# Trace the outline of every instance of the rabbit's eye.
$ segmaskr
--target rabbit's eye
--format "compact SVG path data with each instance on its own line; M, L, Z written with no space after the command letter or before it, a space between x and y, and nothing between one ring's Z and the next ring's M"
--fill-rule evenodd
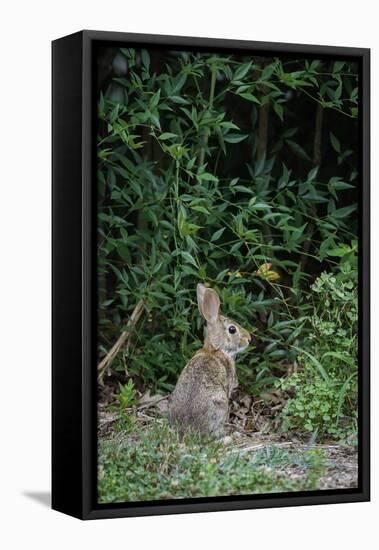
M235 326L234 325L230 325L228 329L230 334L235 334L237 330Z

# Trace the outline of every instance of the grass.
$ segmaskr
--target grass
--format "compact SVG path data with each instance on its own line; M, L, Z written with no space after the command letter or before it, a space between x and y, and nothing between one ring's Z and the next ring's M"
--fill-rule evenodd
M324 470L324 461L321 452L313 450L291 451L276 448L267 448L253 452L232 453L232 448L220 442L202 443L195 435L187 434L182 440L166 421L156 421L137 433L133 430L121 432L113 439L99 442L98 469L98 495L100 503L160 500L185 498L284 492L316 489L318 480ZM292 476L287 473L292 467L301 472L302 476Z

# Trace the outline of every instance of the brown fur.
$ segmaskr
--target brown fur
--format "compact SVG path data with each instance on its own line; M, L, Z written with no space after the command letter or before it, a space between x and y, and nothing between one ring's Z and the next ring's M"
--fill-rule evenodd
M181 433L191 430L206 438L219 438L224 435L229 409L229 401L232 391L238 385L235 366L234 357L240 350L245 348L250 342L250 334L234 321L221 315L219 311L220 301L216 292L202 285L198 285L197 291L199 311L207 322L207 334L203 348L198 351L185 367L180 375L173 393L170 399L169 410L169 417L171 422L176 425ZM229 328L232 324L236 329L235 334L229 334Z

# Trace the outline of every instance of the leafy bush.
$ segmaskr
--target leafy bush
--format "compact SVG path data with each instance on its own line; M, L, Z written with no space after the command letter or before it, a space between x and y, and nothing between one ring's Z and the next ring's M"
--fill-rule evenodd
M171 391L183 366L197 347L201 346L202 324L195 302L196 283L203 281L219 290L224 311L255 334L255 347L240 355L239 378L245 389L254 394L271 385L299 358L298 348L308 350L327 371L329 380L336 379L339 395L345 382L346 353L353 348L349 335L341 333L353 322L345 313L337 320L337 293L351 291L340 280L340 260L357 235L356 217L358 72L355 63L268 57L123 48L103 51L99 58L98 145L98 327L99 358L103 356L121 332L140 298L145 299L145 312L128 342L124 357L119 356L111 368L123 371L153 390ZM298 403L314 399L301 388L311 373L316 376L315 363L304 353L301 362L303 370L290 380L298 388ZM343 389L342 407L333 421L339 425L353 394L354 378ZM313 302L309 300L309 288L322 272L335 274L335 283L321 275L311 292ZM111 73L102 73L101 55L113 62ZM308 418L307 428L320 424L320 409L315 406L317 422ZM326 296L331 300L330 317L323 315ZM296 422L305 424L290 401L287 412L294 411ZM317 381L320 393L325 383L322 376ZM340 402L329 400L333 410ZM331 355L336 350L342 357Z
M357 342L358 320L357 282L356 271L351 269L350 263L345 260L338 275L322 273L312 286L314 305L314 312L310 319L311 330L304 342L298 358L300 365L299 371L279 383L282 388L295 390L295 397L288 401L282 413L284 429L300 429L309 432L317 431L321 435L326 435L339 439L345 439L352 434L356 434L357 406Z

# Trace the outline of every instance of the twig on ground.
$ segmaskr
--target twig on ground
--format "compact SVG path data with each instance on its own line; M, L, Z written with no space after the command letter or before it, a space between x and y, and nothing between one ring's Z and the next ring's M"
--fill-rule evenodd
M314 444L309 446L306 444L300 444L293 441L281 442L277 442L270 441L263 443L258 443L254 445L243 447L244 446L237 447L230 451L232 453L243 453L250 452L269 447L281 447L279 448L287 447L291 447L299 449L319 449L330 450L334 449L339 450L344 447L341 445L319 444Z
M236 448L231 451L231 453L242 453L259 450L259 449L263 449L270 446L281 447L289 447L294 445L293 442L285 442L281 443L261 443L246 447L242 447Z
M160 402L166 399L168 399L168 396L166 395L162 396L161 396L146 403L144 403L137 407L138 412L139 411L147 409L156 405Z
M142 412L138 412L137 417L135 418L140 419L147 419L159 423L159 420L155 417L148 415Z
M99 426L103 426L104 425L115 421L119 418L119 414L113 414L115 415L110 415L106 417L99 417L98 422Z

